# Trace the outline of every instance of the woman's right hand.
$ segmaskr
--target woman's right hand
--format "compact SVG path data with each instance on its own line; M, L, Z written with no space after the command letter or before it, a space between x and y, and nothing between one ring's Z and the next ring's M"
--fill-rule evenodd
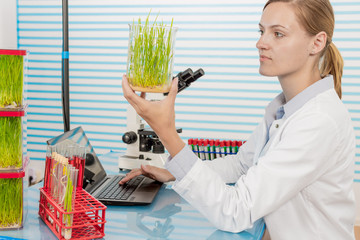
M175 179L174 177L168 170L149 165L141 165L141 168L134 169L127 173L125 177L119 182L120 185L124 184L133 178L140 175L143 175L150 178L160 182L165 182L174 181Z
M174 157L185 145L184 141L182 140L177 132L175 124L175 110L174 106L177 93L178 89L178 80L177 78L173 80L170 91L167 97L160 101L149 101L145 99L145 93L141 93L139 97L131 88L128 82L126 75L124 75L122 82L122 88L124 96L127 100L133 107L136 111L156 133L162 143L170 155L170 156Z

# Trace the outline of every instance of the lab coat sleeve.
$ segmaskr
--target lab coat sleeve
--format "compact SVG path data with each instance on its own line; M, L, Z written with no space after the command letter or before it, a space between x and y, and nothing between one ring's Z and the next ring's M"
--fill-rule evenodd
M242 145L236 155L228 155L222 158L217 158L211 161L204 161L205 166L206 165L218 174L219 174L222 179L225 183L234 183L238 180L241 175L245 174L248 170L254 163L254 155L257 141L258 142L261 138L260 142L264 140L264 123L258 126L249 138L244 145Z
M305 187L321 176L328 168L334 164L334 159L337 151L338 129L335 122L329 116L313 111L304 114L284 124L281 134L281 140L268 150L266 154L259 159L258 164L250 168L245 175L241 175L234 186L227 185L219 174L206 164L198 160L184 178L173 185L173 189L177 192L187 201L196 208L211 222L219 229L232 232L239 232L252 227L254 222L258 219L265 216L283 205Z

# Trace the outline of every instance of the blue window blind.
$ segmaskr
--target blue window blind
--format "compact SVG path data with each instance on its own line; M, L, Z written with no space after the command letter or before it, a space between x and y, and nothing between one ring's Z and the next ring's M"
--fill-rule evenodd
M125 150L126 146L121 140L122 135L126 129L126 111L128 104L122 94L121 79L126 70L129 24L140 17L144 20L151 10L153 19L159 13L159 19L169 24L174 17L174 25L179 27L176 44L174 74L189 67L193 69L203 68L206 74L189 88L178 95L176 103L176 125L184 129L181 138L185 141L189 138L229 139L246 140L263 117L265 105L281 91L277 79L260 76L258 72L258 53L255 45L258 38L258 26L264 1L212 0L205 2L201 0L185 1L153 1L137 0L133 1L103 0L71 0L69 4L69 9L71 128L82 125L97 153L102 154L112 150ZM30 51L28 78L28 152L32 160L44 160L46 148L45 141L63 132L61 101L61 55L62 49L61 0L18 0L17 8L18 16L18 47ZM332 2L336 16L336 29L333 40L340 50L345 61L343 81L343 101L350 111L357 137L355 181L360 182L360 56L360 2L345 2L338 0Z

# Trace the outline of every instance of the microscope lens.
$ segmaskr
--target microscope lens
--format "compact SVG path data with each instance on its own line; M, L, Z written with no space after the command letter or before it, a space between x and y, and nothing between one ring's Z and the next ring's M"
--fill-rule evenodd
M189 68L187 69L186 70L182 72L180 76L181 80L186 81L190 78L192 77L193 73L193 71Z
M196 80L205 74L203 69L201 68L196 71L195 72L193 75L193 81L192 82Z

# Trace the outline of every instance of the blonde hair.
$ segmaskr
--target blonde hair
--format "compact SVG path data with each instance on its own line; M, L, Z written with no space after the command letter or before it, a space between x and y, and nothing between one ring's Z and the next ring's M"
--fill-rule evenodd
M284 2L292 4L295 10L296 15L308 33L313 36L324 30L327 35L327 39L325 48L322 51L320 55L321 60L320 63L320 73L322 77L324 77L329 74L333 75L334 79L334 87L340 99L342 98L341 81L343 70L343 65L344 67L343 59L339 51L332 41L333 32L334 32L335 19L333 9L329 1L329 0L270 0L265 4L264 9L270 4L274 2Z

